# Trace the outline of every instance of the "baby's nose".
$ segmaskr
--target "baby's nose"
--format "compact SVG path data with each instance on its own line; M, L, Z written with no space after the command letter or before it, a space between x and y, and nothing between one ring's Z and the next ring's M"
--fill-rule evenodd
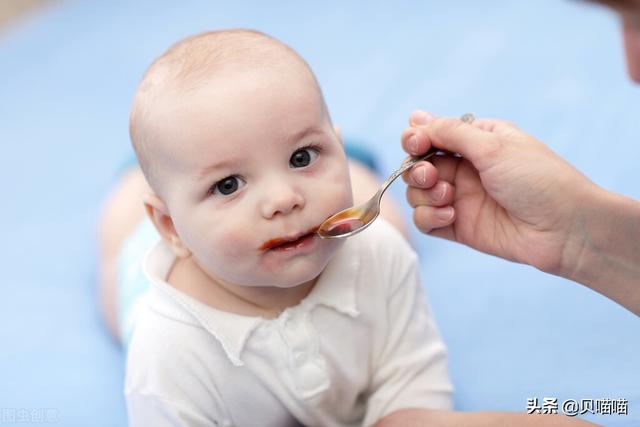
M274 187L264 196L261 208L262 214L265 218L271 219L278 215L286 215L296 210L304 207L305 200L300 191L298 191L293 185L279 185Z

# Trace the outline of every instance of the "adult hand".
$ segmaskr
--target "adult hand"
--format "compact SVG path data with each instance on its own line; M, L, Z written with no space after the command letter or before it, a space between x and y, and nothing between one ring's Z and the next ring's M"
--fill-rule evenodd
M445 156L432 157L431 162L420 162L402 177L408 182L407 198L414 211L414 223L423 232L462 243L479 250L511 260L529 264L547 272L570 276L584 244L584 233L579 232L581 207L598 192L599 188L545 145L512 124L501 120L478 119L469 125L456 118L436 118L422 111L416 111L411 115L409 127L403 132L402 143L405 150L412 155L424 154L432 145L453 153L458 153L463 157Z

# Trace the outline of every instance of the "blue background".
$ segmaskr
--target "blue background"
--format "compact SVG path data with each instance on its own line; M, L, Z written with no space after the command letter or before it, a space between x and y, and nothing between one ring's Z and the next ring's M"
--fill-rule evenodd
M124 367L121 351L110 341L97 313L95 290L95 223L101 202L122 162L131 155L126 125L134 88L148 64L175 40L200 31L224 27L250 27L264 31L291 45L312 65L322 86L334 120L348 137L367 142L380 157L384 173L390 172L404 157L398 141L411 110L420 107L441 115L458 115L472 110L477 116L509 119L545 142L601 186L639 199L640 88L628 83L616 17L605 10L582 2L554 0L526 1L413 1L237 2L148 0L99 2L69 1L46 9L0 36L0 142L2 150L0 222L4 236L0 251L0 408L55 408L61 426L114 426L127 424L122 394ZM455 404L460 411L485 409L525 411L528 397L567 399L623 398L629 401L629 415L601 415L588 418L609 426L640 425L640 319L617 305L583 287L521 265L511 264L464 247L416 234L413 240L421 254L424 279L431 305L449 349L451 374L456 387ZM398 200L404 202L402 183L391 188Z

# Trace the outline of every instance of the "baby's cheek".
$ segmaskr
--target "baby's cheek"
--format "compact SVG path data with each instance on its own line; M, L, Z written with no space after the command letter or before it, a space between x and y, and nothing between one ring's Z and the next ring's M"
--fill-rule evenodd
M324 181L323 191L327 194L333 208L337 211L352 206L353 200L350 178L346 168L335 168L328 175Z
M226 258L237 259L244 259L247 255L247 251L251 251L255 245L252 242L256 239L251 239L251 234L249 229L241 229L239 230L227 230L222 233L219 240L221 243L221 247L217 250Z

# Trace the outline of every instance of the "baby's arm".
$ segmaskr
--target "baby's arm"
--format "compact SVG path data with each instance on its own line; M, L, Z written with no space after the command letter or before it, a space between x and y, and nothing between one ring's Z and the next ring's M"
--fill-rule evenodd
M435 324L426 307L419 275L417 255L408 247L402 244L394 245L393 235L386 239L392 248L387 260L392 266L389 276L385 277L391 289L387 299L387 320L388 328L387 339L374 365L364 426L395 427L444 426L459 427L472 426L476 427L504 425L531 426L584 427L596 425L586 421L561 415L549 415L508 412L453 412L451 401L452 388L448 380L445 348L438 334Z
M378 427L395 427L444 426L459 427L472 426L476 427L501 425L574 427L596 425L586 421L561 415L548 415L507 412L453 412L451 401L452 388L448 379L445 348L425 304L416 256L411 249L402 245L393 246L391 274L386 279L392 284L387 304L388 330L387 339L374 367L364 425Z
M551 427L588 427L597 425L587 421L562 415L550 415L502 412L458 412L422 409L404 409L393 413L376 423L374 427L480 427L511 426L534 427L538 426Z

